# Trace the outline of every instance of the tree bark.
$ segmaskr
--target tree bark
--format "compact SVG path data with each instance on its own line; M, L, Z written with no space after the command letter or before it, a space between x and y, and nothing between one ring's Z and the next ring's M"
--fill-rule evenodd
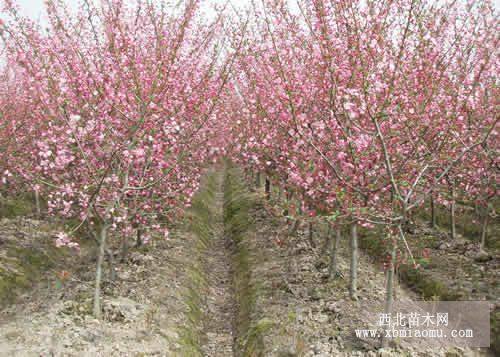
M110 281L115 281L116 277L116 274L115 261L113 253L110 249L106 248L106 254L108 257L109 264L110 276L109 277Z
M394 297L394 290L393 292L394 287L395 265L394 263L396 258L396 243L392 236L391 237L392 245L390 258L389 265L387 273L386 286L386 292L384 312L386 314L390 314L392 313ZM388 341L382 333L382 347L387 347Z
M287 216L291 213L290 212L289 208L292 197L293 196L291 190L290 192L288 188L285 188L285 195L286 207L283 213L285 215L283 216ZM287 221L288 223L288 220Z
M354 221L351 226L351 251L350 274L350 288L349 290L351 299L357 300L357 277L358 255L358 244L357 229L357 225Z
M39 220L41 217L41 211L40 198L39 191L36 189L34 193L35 193L35 202L36 216Z
M341 238L341 231L340 227L336 227L335 232L335 236L330 238L330 257L329 274L329 278L333 280L334 279L338 276L337 265L337 260L338 244Z
M300 219L297 218L294 222L289 234L290 235L295 235L297 232L298 228L300 224Z
M450 180L450 194L451 198L450 213L450 230L451 238L454 239L456 238L456 221L455 212L456 208L455 195L455 191L454 182Z
M489 207L487 206L484 211L485 211L484 214L482 222L481 233L480 249L482 252L485 248L486 244L487 232L489 217Z
M102 273L102 269L106 248L106 244L108 225L104 223L101 229L100 234L99 238L100 238L98 255L96 273L96 279L94 295L93 310L94 317L100 320L102 316L101 303L101 289Z
M140 247L142 244L142 230L139 228L137 228L136 237L136 247Z
M316 245L313 238L314 232L313 227L313 223L311 220L309 223L308 236L309 242L312 248L316 248Z
M125 262L128 254L128 247L129 249L128 242L128 236L124 236L123 238L122 236L120 255L120 262Z
M430 199L431 218L431 226L432 228L436 228L436 216L435 205L434 196L433 192L431 192Z
M257 188L260 188L260 182L261 184L260 180L261 182L260 177L260 172L257 172L256 175L255 184Z
M271 183L268 177L266 177L265 182L265 192L267 200L269 200L271 195Z
M324 253L328 255L330 252L331 240L332 240L331 233L332 229L331 224L327 222L327 230L324 241L323 242L320 248L320 249L319 253L322 257Z

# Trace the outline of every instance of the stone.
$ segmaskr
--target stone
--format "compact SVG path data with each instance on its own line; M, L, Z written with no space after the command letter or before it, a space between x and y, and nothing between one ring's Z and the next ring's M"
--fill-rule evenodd
M106 320L111 321L120 321L129 322L134 320L141 314L142 310L141 306L134 301L130 299L124 297L120 297L115 299L105 300L103 306L103 310Z
M321 346L320 344L316 344L312 346L312 349L315 354L319 354L321 351Z
M479 251L474 257L474 261L478 262L479 263L483 263L488 261L492 259L492 256L488 253L483 251Z
M335 313L339 313L340 312L340 308L336 305L338 304L331 302L333 303L328 303L323 310L325 312Z
M318 321L320 323L324 323L328 322L329 317L327 316L329 315L322 314L318 314L316 317L316 321Z
M440 250L445 250L449 248L450 246L451 245L447 242L439 242L437 245L437 249Z
M278 355L280 356L287 357L294 357L298 355L293 347L286 347L281 350L278 351Z
M177 331L169 329L160 329L160 335L167 338L170 341L174 341L178 339L179 337L179 335Z

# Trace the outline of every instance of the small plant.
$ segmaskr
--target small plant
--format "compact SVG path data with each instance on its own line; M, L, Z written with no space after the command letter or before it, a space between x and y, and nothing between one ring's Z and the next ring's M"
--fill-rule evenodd
M55 288L58 290L62 289L71 276L71 273L65 270L60 270L62 271L57 271L55 274L56 278L55 283Z

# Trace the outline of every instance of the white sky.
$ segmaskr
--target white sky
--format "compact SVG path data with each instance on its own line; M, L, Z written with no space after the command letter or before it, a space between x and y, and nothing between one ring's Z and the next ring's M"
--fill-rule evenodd
M40 19L40 17L44 12L44 0L15 0L13 1L19 5L23 14L27 15L33 19ZM214 12L210 11L211 5L209 4L224 4L228 0L205 0L205 9L209 11L207 11L208 16L213 16ZM234 6L244 6L249 4L251 0L230 0ZM67 4L71 6L75 6L82 1L80 0L62 0ZM500 9L500 0L493 0L496 10ZM294 0L287 0L290 1L294 4ZM435 1L439 1L439 0L433 0ZM434 1L432 0L428 0L429 1Z
M36 20L41 18L41 16L44 12L44 4L45 0L14 0L14 3L17 3L20 7L23 14L28 16ZM250 0L231 0L232 3L237 6L242 6L250 4ZM77 7L78 4L81 3L81 0L62 0L71 7ZM206 6L208 8L210 8L210 4L213 3L218 4L216 3L222 4L226 2L226 0L205 0ZM208 11L209 15L212 12Z

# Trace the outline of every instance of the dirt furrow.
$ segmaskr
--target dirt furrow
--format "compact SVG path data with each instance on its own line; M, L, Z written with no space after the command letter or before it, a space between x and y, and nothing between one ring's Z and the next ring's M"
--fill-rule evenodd
M232 289L230 248L224 230L223 213L224 215L224 174L220 172L216 176L217 184L217 190L215 194L214 211L213 221L214 229L212 239L210 246L206 253L206 260L207 264L206 269L209 279L209 294L207 298L207 321L205 329L207 342L203 349L206 356L223 357L233 356L233 337L234 297Z

